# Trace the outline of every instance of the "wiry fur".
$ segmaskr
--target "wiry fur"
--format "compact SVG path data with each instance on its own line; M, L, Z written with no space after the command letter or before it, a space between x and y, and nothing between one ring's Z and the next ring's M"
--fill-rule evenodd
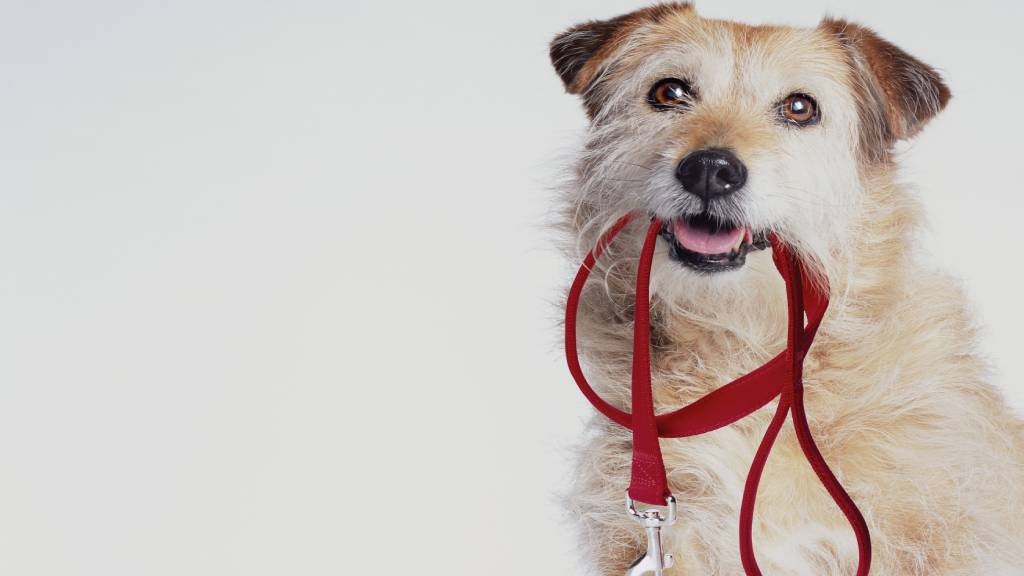
M1024 428L988 381L985 365L976 355L973 326L960 287L946 275L923 268L910 257L921 209L915 197L898 183L891 153L893 141L913 135L949 100L949 92L935 71L862 27L828 19L815 29L753 27L701 18L686 4L655 6L608 22L584 24L555 39L551 55L569 91L583 96L591 121L586 144L564 196L563 224L572 258L578 259L619 214L639 209L670 219L691 202L672 177L674 166L688 151L711 146L730 147L748 164L750 177L730 217L780 234L829 285L832 304L805 365L806 403L812 429L824 456L866 516L874 549L873 575L1024 575ZM766 251L751 254L742 269L713 275L698 274L668 259L663 244L656 255L653 283L653 368L656 403L663 409L682 406L765 362L785 344L785 291ZM696 437L661 441L673 491L680 502L680 521L666 536L678 564L669 574L742 575L738 549L738 509L749 464L774 407L770 406L729 427ZM822 576L854 573L857 555L853 534L805 460L789 427L780 436L764 473L756 512L754 545L766 574ZM571 502L580 522L586 557L600 575L621 575L642 550L643 531L623 514L623 491L628 482L631 441L627 431L595 415L588 442L581 448ZM628 408L634 272L641 225L636 225L606 253L582 300L579 333L592 383L612 403ZM691 79L700 94L693 108L683 113L652 111L644 99L649 86L664 76ZM780 124L771 113L773 103L794 90L814 94L823 109L821 125L800 130Z

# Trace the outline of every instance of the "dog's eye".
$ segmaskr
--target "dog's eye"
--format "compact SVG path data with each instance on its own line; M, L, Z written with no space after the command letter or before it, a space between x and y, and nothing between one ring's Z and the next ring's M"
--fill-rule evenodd
M799 93L795 93L786 97L780 105L780 113L786 121L799 126L806 126L817 123L820 117L818 107L816 101L808 95Z
M654 84L649 93L648 98L648 102L654 107L658 109L669 109L687 106L691 103L692 97L692 89L689 83L684 80L672 78L663 79Z

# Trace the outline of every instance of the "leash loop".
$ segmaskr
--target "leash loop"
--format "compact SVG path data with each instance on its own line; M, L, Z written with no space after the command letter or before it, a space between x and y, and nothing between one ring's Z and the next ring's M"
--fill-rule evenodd
M662 553L661 529L675 522L677 505L669 487L659 438L680 438L713 431L737 421L778 398L778 405L756 452L745 483L739 518L739 538L741 561L747 576L762 576L753 548L752 527L757 491L768 456L790 411L800 447L822 484L844 514L856 536L859 556L856 576L868 576L871 560L870 534L863 516L830 468L813 440L803 403L803 362L828 306L828 292L808 279L799 260L779 238L771 236L773 260L786 285L788 313L787 348L757 369L668 414L655 415L650 363L650 276L657 237L663 223L652 218L646 232L637 267L631 381L632 414L616 408L599 396L586 380L579 359L576 322L582 290L599 257L609 244L639 214L630 212L617 220L602 236L586 256L570 288L566 304L565 349L569 370L583 394L603 415L634 432L630 487L627 493L627 512L648 530L648 550L629 569L626 576L638 576L653 572L658 576L675 561L670 554ZM666 516L654 508L638 511L634 502L667 507Z

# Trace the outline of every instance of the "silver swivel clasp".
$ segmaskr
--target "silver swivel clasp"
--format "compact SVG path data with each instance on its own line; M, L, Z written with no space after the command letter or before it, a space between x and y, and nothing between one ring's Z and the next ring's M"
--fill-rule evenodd
M665 569L673 566L674 560L673 555L664 553L662 546L661 531L663 527L671 526L676 521L677 515L676 500L670 495L666 500L665 512L657 508L649 508L641 511L637 509L634 500L626 495L627 510L631 517L646 528L648 543L647 551L632 564L625 576L642 576L648 574L663 576Z

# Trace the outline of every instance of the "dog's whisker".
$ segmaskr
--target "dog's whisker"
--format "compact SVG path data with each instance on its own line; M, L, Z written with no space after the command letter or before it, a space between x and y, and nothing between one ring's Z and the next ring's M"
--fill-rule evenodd
M611 178L606 178L603 180L608 182L631 183L642 183L646 182L646 179L633 179Z
M796 202L817 206L832 208L837 208L841 206L839 204L826 202L814 197L814 196L805 190L789 186L785 186L785 189L790 191L797 192L804 194L804 197L778 192L773 192L772 195L777 197Z
M640 168L644 169L648 171L653 171L655 168L644 165L620 160L613 160L610 162L617 164L622 164Z

